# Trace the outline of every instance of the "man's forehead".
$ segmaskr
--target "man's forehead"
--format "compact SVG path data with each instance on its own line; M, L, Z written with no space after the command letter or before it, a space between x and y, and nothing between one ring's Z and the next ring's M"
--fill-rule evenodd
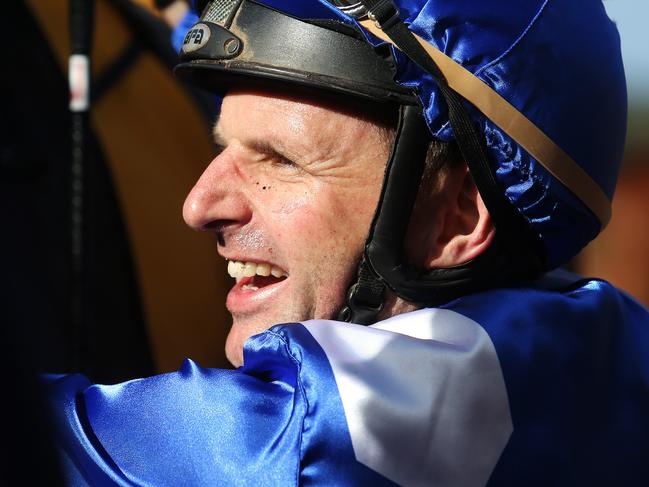
M378 125L368 119L360 106L343 107L339 104L328 103L329 100L312 97L275 92L245 91L231 92L225 96L221 107L221 111L214 125L213 134L217 144L226 146L229 140L235 138L243 142L255 140L263 140L274 144L305 148L312 151L324 150L329 151L349 140L363 138Z
M392 127L396 125L398 110L396 105L376 103L350 96L298 88L289 90L283 87L251 85L242 84L227 91L223 97L224 102L233 97L249 96L266 100L268 106L274 109L293 109L299 107L311 117L315 113L325 116L332 114L338 114L343 119L358 119L379 125Z

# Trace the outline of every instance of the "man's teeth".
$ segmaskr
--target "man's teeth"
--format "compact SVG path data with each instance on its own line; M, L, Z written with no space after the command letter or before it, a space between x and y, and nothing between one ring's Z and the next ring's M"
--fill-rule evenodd
M271 276L278 278L285 277L288 275L284 270L266 263L259 263L235 261L228 261L228 274L235 279L239 280L245 277L251 277L256 275L263 276Z

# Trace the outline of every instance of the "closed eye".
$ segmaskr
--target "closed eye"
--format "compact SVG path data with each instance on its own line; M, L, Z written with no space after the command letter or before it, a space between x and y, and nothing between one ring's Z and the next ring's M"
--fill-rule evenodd
M251 143L251 148L257 152L266 156L275 164L282 166L286 166L293 167L297 168L299 166L295 162L283 154L278 151L270 144L264 141L255 141Z

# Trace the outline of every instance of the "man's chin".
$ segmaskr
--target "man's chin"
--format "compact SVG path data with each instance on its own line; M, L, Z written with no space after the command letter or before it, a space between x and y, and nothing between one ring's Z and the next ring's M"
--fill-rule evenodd
M225 350L226 357L231 364L236 367L241 367L244 362L243 351L244 345L249 338L265 331L277 324L288 323L294 323L304 321L311 319L336 319L337 313L334 307L330 309L325 308L321 313L309 312L295 312L272 313L264 313L262 318L259 313L253 317L239 315L238 317L233 314L233 323L226 339Z
M268 329L276 323L269 319L262 324L252 323L234 319L226 340L225 349L226 358L234 367L241 367L244 362L243 351L244 345L249 338L262 332Z
M228 361L235 367L241 367L243 364L243 345L247 339L253 334L251 333L244 337L241 328L233 324L227 336L225 347L225 354Z

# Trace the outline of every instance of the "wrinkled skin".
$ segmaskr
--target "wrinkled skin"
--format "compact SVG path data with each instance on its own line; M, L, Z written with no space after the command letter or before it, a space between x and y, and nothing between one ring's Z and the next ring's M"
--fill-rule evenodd
M243 363L242 347L247 338L277 323L301 321L314 318L333 318L343 304L347 286L353 276L378 199L389 147L385 132L376 124L345 111L302 99L261 92L240 91L228 94L224 99L219 120L215 127L215 138L223 150L210 163L186 199L183 211L186 222L195 229L217 234L218 252L227 259L271 264L285 271L289 276L255 290L243 289L236 284L228 295L226 304L234 320L226 344L226 356L237 367Z

